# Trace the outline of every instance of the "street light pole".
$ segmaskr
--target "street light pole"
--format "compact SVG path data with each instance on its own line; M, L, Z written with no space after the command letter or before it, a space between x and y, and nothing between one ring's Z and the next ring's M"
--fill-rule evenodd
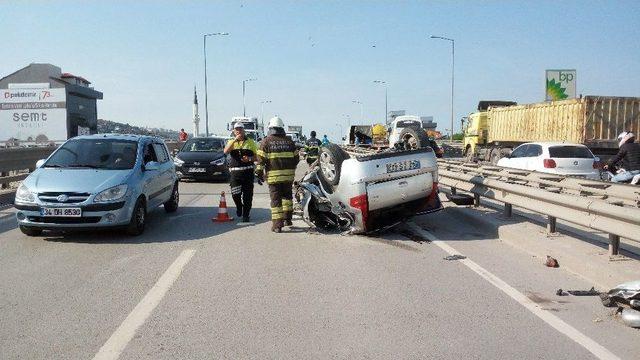
M204 34L203 38L204 66L204 70L205 92L205 119L206 136L209 137L209 132L208 103L208 97L207 74L207 60L206 41L208 36L227 36L230 34L225 32L223 33L219 32L215 33Z
M388 111L388 94L387 89L388 91L387 83L386 81L380 80L374 80L373 82L384 86L385 94L385 108L384 121L385 125L387 123Z
M272 101L270 100L264 100L260 102L261 104L261 122L264 129L264 104L267 103L272 103Z
M245 94L245 86L246 82L251 81L255 81L258 79L254 78L250 78L242 81L242 85L243 85L242 89L243 93L243 117L246 117L246 111Z
M432 35L430 38L443 40L451 42L452 66L451 71L451 121L450 138L450 142L453 142L454 110L454 79L455 57L455 43L454 39L438 36Z
M363 103L361 101L357 100L352 100L352 103L355 103L360 105L361 121L362 124L364 124L363 106Z

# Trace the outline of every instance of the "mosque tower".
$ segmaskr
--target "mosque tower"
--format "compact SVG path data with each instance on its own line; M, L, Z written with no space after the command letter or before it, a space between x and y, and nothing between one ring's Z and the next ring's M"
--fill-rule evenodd
M193 111L193 118L194 128L193 137L198 137L199 135L199 122L200 122L198 110L198 102L196 90L196 88L194 85L194 90Z

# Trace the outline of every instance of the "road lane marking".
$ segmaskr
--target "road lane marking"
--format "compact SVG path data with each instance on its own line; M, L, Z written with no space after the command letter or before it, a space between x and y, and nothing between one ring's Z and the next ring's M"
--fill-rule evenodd
M528 310L561 333L565 335L580 345L599 359L621 359L613 353L559 318L548 311L543 309L526 296L490 272L468 258L457 261L462 263L483 278L523 306ZM450 255L461 254L457 250L438 238L430 232L423 229L415 223L407 223L408 227L413 231L429 240Z
M127 317L100 349L93 359L96 360L114 360L119 357L127 345L134 336L138 328L143 324L160 302L177 279L196 251L192 249L188 249L183 251L169 267Z

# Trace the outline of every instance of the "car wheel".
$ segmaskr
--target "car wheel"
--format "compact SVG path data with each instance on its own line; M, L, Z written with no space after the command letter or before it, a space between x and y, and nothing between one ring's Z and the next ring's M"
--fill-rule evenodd
M424 131L411 128L404 128L400 133L399 137L399 141L403 150L413 150L428 147L430 143L428 137Z
M130 222L126 230L127 234L134 236L141 235L144 231L146 219L146 208L144 200L141 198L137 200L132 213Z
M337 145L335 144L329 144L320 148L318 160L320 168L319 176L327 183L333 186L338 185L340 178L340 174L342 162L350 157Z
M172 194L169 200L163 204L166 212L169 213L177 211L179 204L179 196L178 183L176 183L173 188L172 193Z
M19 227L22 233L28 236L38 236L42 234L43 230L41 229L31 227L20 225Z

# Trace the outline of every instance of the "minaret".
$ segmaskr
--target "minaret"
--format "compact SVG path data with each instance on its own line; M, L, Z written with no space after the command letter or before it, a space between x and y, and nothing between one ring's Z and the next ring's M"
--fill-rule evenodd
M199 120L200 122L198 111L198 102L197 97L196 88L194 85L194 90L193 111L193 116L194 130L193 137L198 137L199 135Z

